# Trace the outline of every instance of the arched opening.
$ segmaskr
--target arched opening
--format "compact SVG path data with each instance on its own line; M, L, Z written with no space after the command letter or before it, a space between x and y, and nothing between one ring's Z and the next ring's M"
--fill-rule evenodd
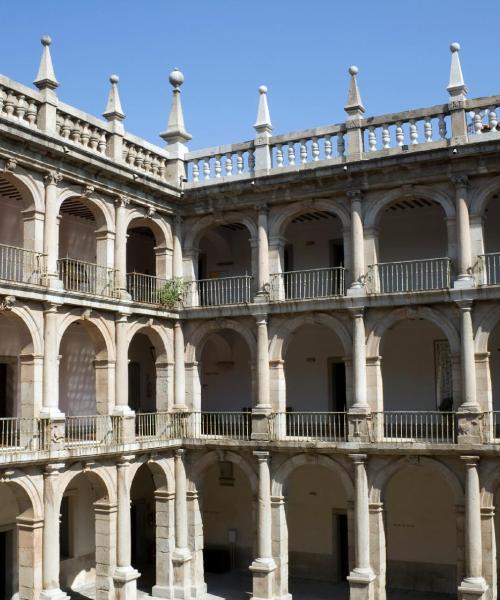
M251 284L255 261L250 243L250 234L246 226L241 223L230 223L214 227L206 231L201 238L199 244L199 251L195 259L194 270L197 283L194 293L197 297L193 299L194 304L202 306L245 303L251 301L252 288Z
M371 273L372 283L375 291L382 293L403 292L450 288L450 260L448 256L448 236L445 216L442 206L434 201L422 198L408 198L392 203L382 211L377 224L379 229L378 238L378 247L375 251L377 265L375 271Z
M15 184L9 179L0 176L0 203L2 214L0 222L0 279L17 282L36 284L40 284L44 269L43 255L41 251L41 232L40 223L37 219L32 200L27 190L22 189L21 185Z
M320 324L305 324L292 333L285 350L286 416L286 435L297 437L334 439L342 437L345 432L344 414L347 406L347 383L348 375L346 371L345 354L339 338L332 330Z
M352 560L351 536L352 516L348 506L346 492L338 475L322 465L309 464L297 467L289 476L286 486L288 536L289 590L292 595L325 598L349 598L349 590L346 578L349 573Z
M109 501L104 484L98 477L79 472L70 480L63 493L60 506L60 525L59 529L60 561L59 578L60 587L74 597L91 598L97 596L99 590L112 589L112 574L108 566L114 564L114 553L116 549L113 543L113 528L116 524L112 520L112 513L109 509Z
M277 246L272 242L271 254L277 254L281 270L272 276L272 294L275 299L302 299L343 295L345 290L345 266L343 233L341 220L334 214L326 211L311 210L293 217L284 231L284 238L280 238ZM276 264L275 260L271 255L271 262Z
M223 435L232 434L238 437L246 437L250 436L251 416L251 411L253 403L253 383L252 366L250 350L246 341L239 332L229 329L225 329L210 334L206 339L199 354L200 358L198 364L201 392L200 404L202 419L202 432L206 435Z
M483 237L484 243L484 252L483 261L484 275L483 282L490 285L496 285L500 284L500 240L498 234L500 227L500 195L494 194L489 201L484 212Z
M252 583L248 568L255 555L256 540L255 536L256 528L255 505L251 487L247 476L240 467L232 462L223 460L209 466L203 474L202 491L199 500L202 514L203 534L203 558L205 578L209 594L225 597L239 597L252 592Z
M456 598L458 577L457 568L457 561L462 551L459 546L464 542L458 539L456 503L452 491L441 473L427 464L407 464L387 482L384 496L385 514L387 571L386 576L387 600L395 600L401 597L401 590L411 590L417 598L428 600L434 598L433 593L446 594L435 598Z
M417 438L432 441L453 441L454 385L453 367L449 341L443 331L432 322L420 318L399 320L383 334L381 345L385 437L409 439Z
M29 597L25 595L28 589L36 598L41 589L41 561L37 552L41 546L42 538L42 530L35 527L32 504L28 495L21 486L16 483L0 483L0 597L6 600L13 600Z
M489 365L491 387L492 407L492 411L500 411L500 320L491 332L488 339ZM500 434L500 430L496 434L497 438Z
M129 405L131 409L138 413L151 413L156 411L156 349L146 334L139 332L134 335L130 344L128 353L129 363Z
M114 294L115 285L113 268L109 268L109 256L112 256L112 246L113 240L107 234L107 227L104 217L94 204L83 198L72 197L63 201L60 208L59 237L59 258L58 262L59 276L66 289L95 295L110 296Z
M37 360L33 353L33 345L31 335L27 326L21 318L9 311L2 311L0 315L0 418L33 417L41 404L40 391L34 383L40 380L42 365L41 360Z

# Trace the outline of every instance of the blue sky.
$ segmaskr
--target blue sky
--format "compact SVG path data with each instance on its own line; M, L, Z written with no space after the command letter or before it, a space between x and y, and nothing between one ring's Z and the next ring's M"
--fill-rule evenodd
M498 14L498 1L484 0L479 4L457 0L361 0L357 2L332 0L254 0L246 2L231 0L185 0L181 3L168 0L31 0L2 2L2 8L2 34L0 38L0 73L29 85L34 80L41 52L40 37L49 33L53 39L52 52L61 100L98 116L104 111L110 73L120 74L120 92L128 130L155 143L163 143L158 134L165 128L170 102L168 74L174 66L184 71L183 104L187 129L193 136L191 149L252 139L260 84L267 84L275 134L343 121L348 82L347 69L351 63L359 66L359 85L368 116L446 102L451 41L461 42L461 59L470 98L500 93L500 58L494 24Z

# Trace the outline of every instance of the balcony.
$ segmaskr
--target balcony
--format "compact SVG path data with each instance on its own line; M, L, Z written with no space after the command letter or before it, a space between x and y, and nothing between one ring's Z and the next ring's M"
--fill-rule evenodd
M0 279L14 282L41 285L43 276L46 270L46 264L45 255L31 250L0 244Z
M116 270L96 264L68 258L58 260L58 270L59 276L66 290L78 292L94 296L115 297L116 293Z
M500 285L500 253L489 253L478 256L479 262L479 283L483 285Z
M287 412L285 413L276 413L272 415L270 423L270 437L274 440L285 440L291 438L298 441L310 441L347 442L347 413L343 412Z
M198 306L216 306L242 304L250 303L252 300L252 277L248 275L204 279L187 282L187 288L185 293L186 299L186 304L193 307Z
M451 260L446 257L436 258L394 262L380 263L369 266L366 283L368 293L378 293L382 294L412 292L446 289L450 287L451 279Z
M270 293L272 301L289 300L302 300L316 298L323 298L341 296L345 295L345 270L342 266L333 268L324 268L294 271L272 274L270 278Z
M171 280L164 279L145 274L135 272L127 274L127 290L133 301L141 303L157 305L165 305L165 300L163 291L166 290Z
M456 413L450 412L428 411L387 411L373 414L374 424L373 423L374 439L384 442L401 443L408 443L423 442L435 444L453 444L456 440Z
M199 412L192 413L191 428L191 433L193 437L206 440L218 440L222 439L247 440L251 440L251 418L252 416L250 412Z
M110 447L117 446L121 440L121 423L119 417L106 415L95 415L91 416L67 416L65 419L65 448L95 447Z

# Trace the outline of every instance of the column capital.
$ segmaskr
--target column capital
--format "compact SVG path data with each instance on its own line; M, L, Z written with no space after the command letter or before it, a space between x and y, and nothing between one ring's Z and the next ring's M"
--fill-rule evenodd
M362 318L364 317L365 309L365 307L351 307L347 309L353 319Z
M268 462L270 458L270 452L268 451L256 450L252 452L254 453L253 454L259 463L266 462Z
M463 174L452 174L451 176L450 174L450 179L454 185L458 188L460 188L467 187L469 179L467 175Z
M118 208L126 207L131 203L130 198L123 194L117 194L114 199L115 206Z
M46 313L50 313L54 314L58 312L58 310L62 305L62 303L55 302L51 301L52 302L45 302L43 306L44 306L44 314Z
M186 457L186 450L182 448L179 448L174 451L175 458L178 459L182 459Z
M464 462L466 466L470 468L475 467L478 465L480 458L479 456L466 455L464 456L460 456L460 459Z
M260 214L268 216L269 212L269 207L267 203L268 202L259 202L254 205L255 210Z
M65 467L65 463L53 463L45 465L44 473L44 477L48 477L55 476L59 475L64 469Z
M58 171L54 170L50 170L44 177L44 181L45 187L47 187L51 185L53 185L57 186L63 179L63 178L62 174Z
M128 313L118 312L115 316L115 323L127 323L130 315Z
M135 455L125 455L120 457L116 464L117 468L121 469L122 468L128 468L133 460L135 459Z
M457 300L459 301L455 301L455 303L462 313L463 312L471 312L472 310L473 304L473 300Z
M358 189L349 189L351 190L346 190L346 194L347 196L352 202L357 200L361 201L363 197L363 193L362 190Z
M367 454L360 454L356 453L354 454L348 454L349 458L353 461L355 465L364 464L367 462Z

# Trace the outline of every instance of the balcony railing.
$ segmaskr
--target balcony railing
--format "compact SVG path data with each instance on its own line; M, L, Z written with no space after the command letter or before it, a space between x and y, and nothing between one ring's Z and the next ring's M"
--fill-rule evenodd
M500 285L500 253L487 253L489 254L479 255L480 277L479 283L486 285Z
M0 245L0 279L22 283L26 283L40 285L42 276L45 273L46 267L45 255L31 250L5 245Z
M347 413L343 412L287 412L285 413L276 413L271 416L270 427L270 433L271 439L280 440L291 438L304 441L311 440L317 440L335 442L347 441Z
M251 291L252 277L247 275L237 276L205 279L193 281L187 284L186 299L186 303L191 306L215 306L251 303Z
M251 437L251 412L194 412L191 418L191 431L192 437L206 439L222 439L249 440Z
M133 301L142 303L159 305L163 304L163 296L162 292L168 284L169 280L145 274L135 272L127 274L127 290L131 296Z
M96 264L69 258L58 259L58 268L59 276L66 290L74 291L97 296L115 297L116 293L116 270Z
M93 415L91 416L66 416L65 421L65 447L70 448L90 446L115 446L121 442L121 421L119 417L106 415Z
M451 275L451 262L448 257L416 260L380 263L369 266L367 278L367 292L372 293L395 293L445 289L450 287Z
M324 268L294 271L272 274L270 279L271 287L271 300L275 301L287 299L294 300L341 296L345 295L345 270L342 266L333 268Z
M374 414L376 437L379 441L407 443L419 442L451 444L455 443L455 414L451 412L427 411L386 411Z
M8 454L24 452L42 451L48 448L49 439L48 435L47 420L34 418L0 418L0 454Z
M135 417L136 421L136 441L166 441L179 438L186 437L188 430L188 413L178 413L159 412L155 413L137 413Z

